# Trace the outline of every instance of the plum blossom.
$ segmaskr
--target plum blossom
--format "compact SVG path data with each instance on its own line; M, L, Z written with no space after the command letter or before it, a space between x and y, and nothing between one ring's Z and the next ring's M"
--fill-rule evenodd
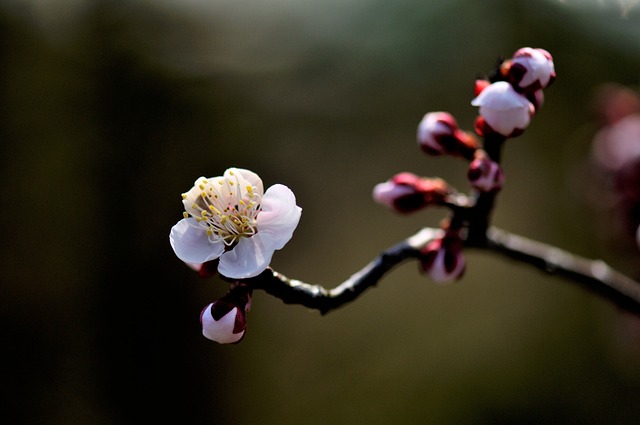
M490 129L506 137L513 137L519 134L529 125L531 117L535 112L533 104L525 97L515 91L511 84L505 81L498 81L484 88L477 97L472 100L471 105L479 107L479 113L481 118Z
M274 251L282 248L290 239L301 217L301 208L297 206L295 196L289 188L280 184L273 185L264 192L262 182L258 175L246 169L228 168L223 176L210 178L199 177L191 189L182 195L185 210L184 217L170 231L170 243L178 258L193 267L219 258L218 272L226 277L240 279L256 276L269 266Z
M552 56L545 49L525 47L515 52L510 63L508 74L510 81L519 91L530 92L545 88L553 82L556 76L554 64Z

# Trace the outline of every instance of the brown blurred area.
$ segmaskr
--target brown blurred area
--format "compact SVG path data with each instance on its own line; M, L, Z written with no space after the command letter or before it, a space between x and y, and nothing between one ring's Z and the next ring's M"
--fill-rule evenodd
M598 213L585 200L585 160L597 125L588 107L598 86L606 81L636 87L640 82L640 6L623 8L617 1L468 0L444 1L244 1L6 0L0 4L0 175L3 241L0 259L0 338L2 345L0 418L7 424L135 424L163 421L179 424L511 424L635 424L640 413L640 375L637 326L605 303L559 279L485 253L469 252L466 278L445 288L430 284L413 263L400 267L356 302L324 317L257 292L244 341L236 346L219 346L201 336L198 318L201 308L227 290L218 279L201 280L174 256L167 239L171 226L183 216L180 195L200 176L216 176L231 166L250 168L270 184L285 183L295 192L304 215L292 241L274 256L274 268L289 276L330 287L339 283L384 249L425 225L436 226L444 210L399 217L372 202L371 188L400 170L443 178L465 191L465 164L458 160L422 156L415 143L415 128L426 111L451 111L462 126L471 129L476 111L470 105L474 78L522 46L542 47L553 54L559 79L545 91L545 104L523 136L508 142L503 158L507 181L493 217L497 226L592 257L600 257L633 276L638 274L638 251L632 246L623 255L601 239Z

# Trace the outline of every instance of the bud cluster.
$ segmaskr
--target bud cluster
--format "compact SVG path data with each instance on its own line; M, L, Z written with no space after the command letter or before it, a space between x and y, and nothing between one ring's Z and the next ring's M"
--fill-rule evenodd
M552 56L543 49L526 48L517 50L512 58L501 62L489 79L476 79L474 91L475 97L470 104L479 107L479 115L474 124L477 135L483 138L481 144L476 135L460 128L457 121L450 113L442 111L426 113L418 124L417 141L421 151L432 156L451 156L469 161L467 178L472 191L470 196L459 193L441 178L421 177L409 172L398 173L387 181L374 186L373 199L399 213L412 213L427 207L437 206L450 208L452 216L441 225L442 234L425 245L420 251L419 259L421 270L435 282L444 283L459 279L465 272L465 260L462 252L467 238L473 240L471 244L486 237L486 228L494 197L502 188L505 180L503 171L499 163L502 142L522 133L543 102L542 90L550 85L556 77Z
M549 86L556 78L554 63L551 55L544 49L526 47L517 50L511 58L502 62L492 78L476 81L475 90L476 98L472 100L472 106L479 106L479 114L475 127L477 133L482 136L492 133L497 133L505 137L510 138L520 135L525 130L534 114L541 108L544 97L542 90Z

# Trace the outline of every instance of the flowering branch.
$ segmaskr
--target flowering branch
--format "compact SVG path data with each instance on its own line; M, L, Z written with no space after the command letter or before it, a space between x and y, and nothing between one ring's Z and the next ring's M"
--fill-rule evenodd
M568 252L558 248L492 227L487 233L487 243L484 248L503 255L514 260L529 264L545 272L565 278L594 293L612 302L622 309L631 313L640 314L640 283L613 269L602 260L591 260Z
M583 288L595 293L612 302L623 310L640 315L640 283L614 270L601 260L591 260L546 244L491 227L487 232L483 244L473 243L471 247L481 249L505 256L513 260L531 265L547 273L568 279ZM362 269L340 284L331 289L289 278L270 268L254 278L243 281L252 288L261 290L280 299L287 304L296 304L320 311L323 315L355 300L369 288L377 285L380 280L394 268L407 260L418 259L421 255L421 249L430 242L442 236L443 230L434 228L423 228L419 232L384 251Z
M357 273L333 289L288 278L269 267L272 254L284 246L292 236L302 213L294 195L286 186L277 184L264 191L261 179L253 171L237 168L229 168L223 176L197 179L191 189L183 194L184 216L170 231L170 242L177 256L205 278L217 273L229 284L229 293L205 307L200 317L204 336L220 343L236 343L244 338L253 290L262 290L288 304L297 304L326 313L353 301L378 282L395 267L407 260L418 260L420 271L436 283L448 283L460 279L467 269L463 250L480 249L502 255L568 279L612 302L626 311L640 314L640 283L612 269L602 261L586 259L563 250L491 227L491 214L505 178L500 164L502 149L506 141L522 134L543 104L543 92L556 78L552 56L543 49L521 48L510 59L501 61L488 78L476 80L472 105L480 108L474 124L475 134L460 129L454 117L448 112L432 112L425 114L418 126L417 139L420 149L430 156L449 156L469 162L467 177L471 189L468 194L459 192L441 178L420 176L404 171L373 188L373 199L400 214L410 214L429 207L445 207L451 212L438 228L427 227L384 251Z
M270 268L254 278L244 280L244 282L254 289L260 289L271 295L276 297L288 304L299 304L309 308L316 309L325 314L356 299L367 289L377 284L384 275L398 265L406 260L418 257L422 247L442 233L441 229L425 228L421 231L384 251L362 269L334 288L328 290L322 286L309 284L295 279L290 279Z

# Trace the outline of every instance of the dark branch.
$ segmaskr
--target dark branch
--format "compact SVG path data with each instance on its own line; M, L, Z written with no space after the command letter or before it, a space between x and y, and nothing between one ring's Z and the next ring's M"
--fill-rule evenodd
M419 253L419 248L443 232L439 229L425 228L414 235L386 250L363 268L341 284L332 289L327 289L319 285L313 285L297 280L289 278L269 268L259 275L245 281L255 289L260 289L280 299L288 304L298 304L317 310L324 314L352 301L358 297L367 289L376 285L381 278L393 268L406 260L417 257Z
M640 314L640 284L632 279L614 270L600 260L590 260L557 248L491 227L487 232L486 243L482 245L472 242L469 247L483 249L501 254L513 260L529 264L547 273L563 277L596 294L612 302L619 307L629 312ZM442 229L425 228L414 235L386 250L363 268L348 279L334 288L330 289L289 278L269 268L258 276L244 281L254 289L260 289L288 304L297 304L319 310L323 315L356 299L367 289L377 284L383 276L405 260L417 258L422 247L435 238L442 235Z
M613 269L601 260L592 260L584 258L552 246L535 241L491 227L487 233L487 243L486 248L504 255L514 260L529 264L545 272L565 278L594 293L612 302L623 309L636 314L640 313L640 283Z

